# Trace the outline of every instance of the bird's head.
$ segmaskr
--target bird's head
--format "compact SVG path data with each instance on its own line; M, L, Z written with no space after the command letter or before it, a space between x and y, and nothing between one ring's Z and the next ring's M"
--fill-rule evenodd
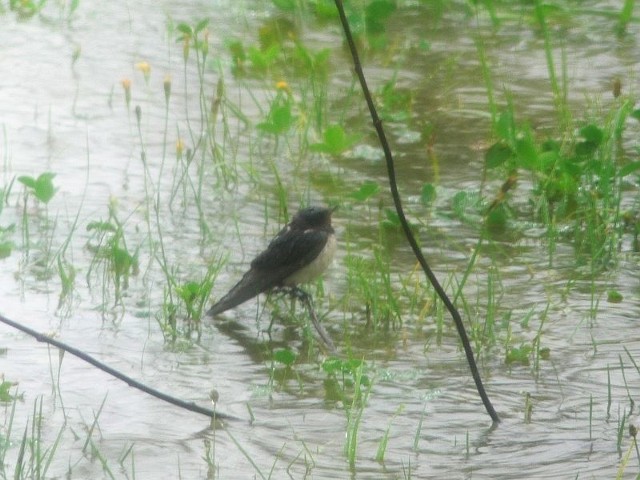
M327 227L331 227L331 215L337 207L329 208L313 206L299 210L293 218L290 224L293 228L298 228L304 230L311 228Z

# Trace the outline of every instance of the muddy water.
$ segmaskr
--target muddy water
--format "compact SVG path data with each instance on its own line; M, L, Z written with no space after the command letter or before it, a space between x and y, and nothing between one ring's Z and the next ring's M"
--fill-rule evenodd
M541 329L541 344L551 355L537 367L505 363L503 343L482 351L480 372L503 423L493 429L475 391L453 327L445 314L441 334L435 318L404 318L403 329L380 335L368 330L360 308L344 308L346 240L364 256L379 237L377 199L366 207L345 199L365 179L386 180L373 137L363 137L354 153L340 160L298 158L294 142L284 146L243 133L242 121L228 126L239 144L225 153L238 164L239 182L226 189L215 185L215 174L206 170L202 205L209 232L204 234L193 201L163 211L162 232L167 256L179 279L202 278L207 265L221 255L229 258L214 286L214 297L223 294L278 227L274 166L280 172L293 209L302 199L343 204L334 221L344 248L324 283L326 295L317 307L329 312L324 321L341 351L366 360L373 383L360 421L355 465L351 467L344 452L348 418L341 402L328 397L318 355L308 356L297 326L276 324L268 337L269 315L251 302L204 327L201 341L166 344L156 321L166 281L149 251L145 189L151 180L166 200L177 170L168 162L158 183L164 140L164 77L171 74L173 89L168 121L167 150L173 152L178 133L198 111L197 78L192 68L183 75L181 46L170 32L177 22L210 18L210 59L204 79L212 92L222 69L228 94L254 125L262 118L249 93L265 100L273 95L262 81L234 79L223 43L233 36L253 45L258 28L276 13L267 2L103 2L81 5L68 21L58 5L48 5L42 16L26 20L5 12L0 31L3 181L6 186L14 176L53 171L58 192L46 211L29 204L31 242L28 249L21 238L22 194L17 183L0 217L0 225L17 224L12 255L0 262L0 311L40 331L51 333L132 376L178 396L207 406L212 388L219 393L218 409L239 419L212 431L206 418L165 405L67 355L61 363L57 352L7 328L0 328L0 371L24 396L17 404L5 460L7 476L13 473L23 430L33 419L34 402L42 400L42 442L46 448L62 435L46 477L97 478L360 478L614 478L631 444L622 422L640 392L640 374L626 352L638 362L640 335L635 322L640 314L638 260L626 238L617 267L592 279L576 268L572 247L559 243L550 268L547 248L534 224L516 239L498 239L485 245L464 290L467 320L483 323L491 280L502 339L509 323L513 345L532 341ZM493 27L485 14L476 19L463 4L454 4L441 15L409 6L398 11L390 24L391 54L370 57L367 72L374 87L388 80L397 69L398 85L414 94L412 122L389 125L403 192L410 215L425 226L419 231L426 253L449 290L462 278L470 253L478 241L478 230L452 219L449 199L461 189L477 190L482 177L482 154L489 141L488 109L475 40L483 39L499 104L509 92L517 112L541 132L553 131L556 120L541 40L528 12L506 11L501 26ZM566 53L571 107L578 118L613 104L610 83L620 77L628 93L638 76L636 25L624 36L616 36L605 3L591 2L580 11L559 16L550 27ZM112 284L104 290L91 265L86 224L107 217L109 204L115 204L133 246L141 246L141 275L131 278L122 307L112 308ZM77 273L74 291L59 307L60 279L40 268L49 242L57 248L71 235L68 257ZM346 58L335 52L329 90L332 108L341 110L350 80ZM395 280L413 268L414 261L401 240L390 238L386 245L392 256ZM272 370L269 350L288 346L301 354L293 371ZM310 46L336 46L342 41L338 30L315 26L306 34ZM435 213L427 214L417 201L423 182L436 182L439 194ZM150 173L146 183L133 105L142 107L142 136ZM426 159L427 146L418 131L430 122L437 164ZM623 478L636 478L639 460L633 450ZM120 83L132 79L132 106L127 110ZM9 434L10 404L3 406L1 438ZM624 296L621 303L606 303L606 291L616 289ZM148 83L134 64L145 61L152 67ZM626 144L633 148L638 126L628 125ZM376 451L388 430L384 461L376 460ZM531 422L524 422L527 395L532 405ZM368 121L364 116L349 120L355 127ZM96 415L99 419L87 444L87 436Z

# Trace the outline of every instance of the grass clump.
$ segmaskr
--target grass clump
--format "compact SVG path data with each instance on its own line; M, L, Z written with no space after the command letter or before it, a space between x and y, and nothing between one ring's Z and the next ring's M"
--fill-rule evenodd
M96 275L100 282L103 301L102 310L111 309L108 305L124 307L123 298L123 291L128 288L129 278L139 273L139 249L131 250L128 245L125 236L124 224L118 219L115 202L109 204L109 214L107 220L92 221L87 226L87 230L91 235L86 245L87 249L94 255L86 275L88 286L92 285L92 277ZM110 286L114 287L112 301L110 297Z
M373 259L358 255L350 255L344 259L348 273L348 292L346 296L350 305L349 309L358 305L364 308L363 316L366 320L367 326L374 331L382 330L386 331L400 326L402 322L401 309L391 278L389 262L381 251L375 250Z
M487 151L485 158L487 168L491 171L500 172L516 179L524 177L531 185L527 206L508 199L502 202L501 213L512 218L519 216L526 217L543 224L546 230L546 237L550 247L560 240L567 240L572 243L579 263L588 263L595 271L614 263L625 224L621 212L621 207L625 178L639 168L636 162L631 163L620 154L619 144L623 126L630 113L629 102L625 103L613 112L607 124L588 123L577 130L575 137L565 142L549 139L539 142L530 128L525 125L517 125L510 110L503 112L498 122L498 140ZM553 264L553 249L549 248L549 262ZM490 221L496 217L494 211L486 218Z
M201 321L207 309L210 295L218 273L224 262L218 262L211 263L203 278L199 280L191 280L179 281L177 272L166 270L167 283L164 288L164 294L162 308L155 317L166 340L174 342L180 337L188 340L195 332L198 342L202 334L202 325Z

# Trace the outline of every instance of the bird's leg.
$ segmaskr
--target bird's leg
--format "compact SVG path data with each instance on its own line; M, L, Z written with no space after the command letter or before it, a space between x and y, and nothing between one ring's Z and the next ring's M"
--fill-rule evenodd
M294 302L297 300L301 301L305 305L307 305L311 298L310 294L298 287L286 286L278 286L273 289L273 292L279 294L284 295L288 295L292 300L292 310L295 306Z
M272 331L274 324L275 318L272 316L271 316L269 324L266 330L268 337L270 340L272 336ZM270 295L270 294L271 293L267 294Z
M301 288L296 286L297 287L290 287L289 293L291 296L307 305L312 304L312 298L310 294Z
M331 353L338 353L331 339L326 331L322 326L315 312L311 295L299 287L292 287L289 291L289 293L292 297L301 301L306 307L309 312L311 319L313 325L325 346Z

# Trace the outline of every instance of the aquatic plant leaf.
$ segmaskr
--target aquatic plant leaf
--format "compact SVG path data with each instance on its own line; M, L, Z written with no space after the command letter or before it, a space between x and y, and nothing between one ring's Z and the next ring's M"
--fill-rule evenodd
M292 114L291 109L291 104L288 102L283 104L275 104L273 105L266 121L257 125L257 128L265 132L275 134L281 134L287 131L293 124L295 118Z
M342 360L334 357L326 358L322 363L322 369L328 374L334 374L341 371L342 367Z
M191 304L198 295L200 290L200 285L196 282L190 281L181 286L176 288L176 291L182 300L187 304Z
M395 11L396 7L394 3L388 0L375 0L366 7L365 16L365 20L368 34L382 34L385 30L384 24L383 22Z
M401 224L399 216L395 210L387 209L385 209L386 220L383 221L383 224L388 227L400 228Z
M248 58L255 70L263 72L272 66L276 59L280 53L280 47L275 44L264 50L253 47L248 48Z
M379 21L385 20L387 18L396 10L396 5L392 2L388 0L375 0L366 7L366 14L368 18Z
M511 111L503 111L500 115L496 124L496 133L499 138L509 143L511 142L514 136L514 129L515 131L513 115Z
M506 364L519 363L523 365L530 365L529 356L532 350L532 345L524 344L519 347L513 347L509 349L506 355Z
M365 29L365 18L361 13L354 9L348 9L347 14L348 22L351 28L353 35L357 37L361 35Z
M587 141L577 143L575 147L575 151L576 155L583 157L583 159L587 156L592 156L599 146L593 142Z
M539 169L546 172L552 169L556 164L560 158L558 152L554 151L546 151L538 154L538 161Z
M296 359L296 354L292 350L288 349L281 349L275 351L273 355L273 360L277 362L287 366L293 365Z
M330 125L325 131L323 137L324 141L321 143L311 145L310 150L318 152L327 153L336 156L351 148L357 140L357 137L353 135L347 135L341 125Z
M28 176L20 176L19 178L18 176L18 181L24 185L29 188L35 189L36 183L36 182L35 178Z
M587 142L591 142L597 146L599 146L602 142L604 135L603 131L597 126L593 124L590 124L580 129L579 133Z
M272 3L278 8L284 11L294 11L296 7L296 0L272 0Z
M421 190L421 194L420 199L422 204L427 206L432 204L435 200L436 196L436 189L434 185L430 183L425 183Z
M12 242L8 241L4 241L0 242L0 259L3 259L8 257L11 255L13 247L14 246Z
M636 161L626 165L619 170L618 174L620 177L624 177L639 170L640 170L640 161Z
M498 167L502 165L506 162L513 157L513 152L511 148L507 145L501 142L496 142L486 151L485 156L485 161L488 168L494 168Z
M48 171L40 175L35 179L29 176L22 176L18 177L18 181L27 187L38 200L46 204L53 198L57 190L53 185L52 179L57 175Z
M529 134L524 137L520 138L516 141L516 151L520 166L526 169L534 171L538 170L539 165L537 149L533 140Z
M10 393L10 389L17 384L14 382L3 380L0 384L0 403L8 403L13 401L16 397Z
M353 140L347 136L343 128L339 125L333 125L326 129L324 135L325 143L333 152L338 153L348 148L353 144Z
M261 50L266 50L272 46L277 45L283 45L286 41L297 39L299 36L299 32L295 23L284 16L279 16L268 20L258 29L258 39ZM295 9L295 4L291 7Z
M318 18L323 20L334 19L338 17L338 12L335 6L334 1L326 0L317 0L313 2L312 1L313 5L315 14Z
M227 43L227 48L228 48L234 62L235 63L240 63L247 59L247 55L243 45L241 41L237 40L232 40Z
M350 193L349 196L354 199L358 201L364 201L379 191L380 187L378 183L373 181L365 181L358 190Z
M604 133L599 127L593 124L589 124L579 130L579 135L585 140L577 143L575 147L575 153L580 156L590 156L596 151L603 141Z
M34 193L37 199L46 204L52 199L55 194L57 190L53 185L52 179L57 175L51 172L47 172L40 175L36 181L36 185L34 191Z
M136 261L135 257L130 254L127 250L117 247L112 250L112 258L115 274L119 276L126 276L134 271L134 265Z
M189 25L186 23L181 23L176 26L176 30L183 34L184 36L188 37L192 37L194 33L193 28Z
M87 231L96 230L106 232L113 232L117 231L117 227L113 224L109 222L99 221L91 222L86 227Z
M496 233L501 233L505 231L507 226L507 222L509 218L509 213L507 208L504 203L498 203L495 207L491 209L487 215L485 220L485 224L489 231Z
M610 303L621 303L624 299L624 297L619 291L615 290L609 290L607 293L607 301Z
M293 121L293 117L291 113L291 108L289 104L277 107L273 111L271 117L273 124L277 132L284 132L292 125Z
M319 74L325 76L328 72L328 63L331 53L331 49L323 49L317 52L312 51L301 43L296 43L294 53L300 65L301 73L308 74Z
M207 18L200 20L196 25L194 30L197 34L198 33L203 30L207 27L209 23L209 19Z
M365 363L363 360L359 359L351 358L353 359L349 359L342 362L342 370L346 372L353 373L354 373L365 365Z
M385 213L386 219L382 220L381 223L382 227L388 231L393 231L402 232L402 224L400 218L395 209L390 209L386 208ZM413 232L417 232L419 228L417 224L413 222L409 222L409 227Z
M465 222L477 217L481 206L482 199L477 192L471 192L462 190L456 193L451 200L453 215L460 220Z

